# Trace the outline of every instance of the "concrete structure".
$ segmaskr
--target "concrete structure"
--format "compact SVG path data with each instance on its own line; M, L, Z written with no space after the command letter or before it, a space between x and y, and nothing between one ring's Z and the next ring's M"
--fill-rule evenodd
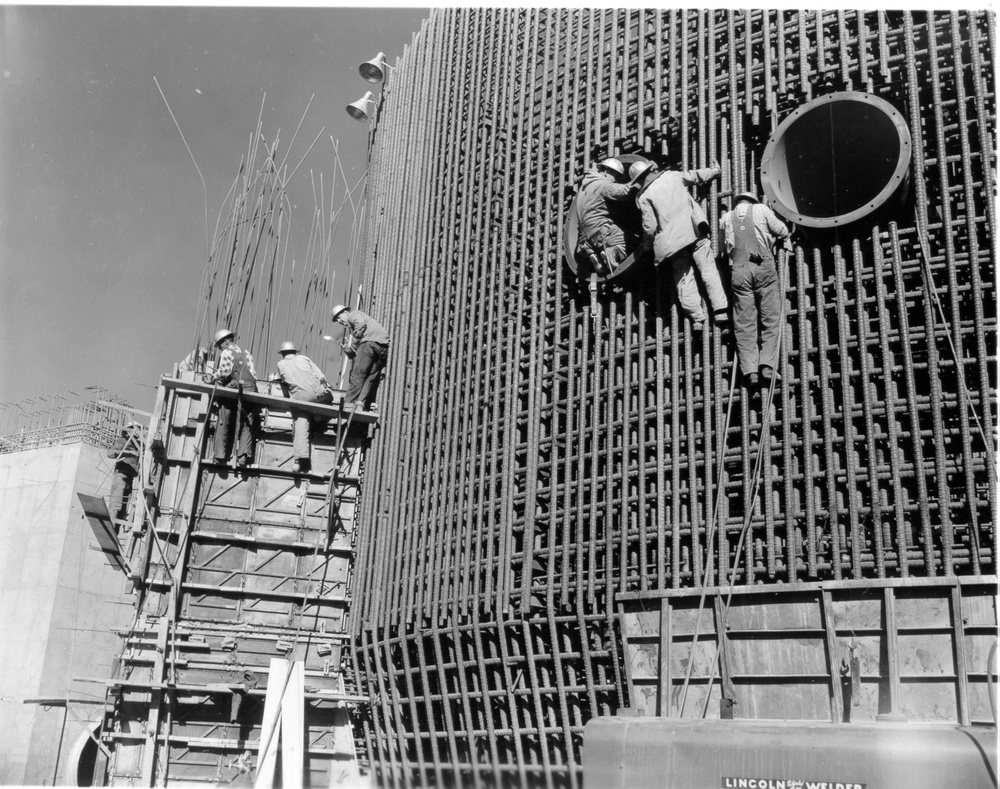
M51 445L0 454L0 667L0 785L76 785L79 760L92 762L96 748L86 733L102 720L105 691L103 684L85 680L108 679L122 642L115 630L127 627L132 615L130 585L122 572L91 546L97 543L76 494L107 495L113 461L106 457L106 446L95 446L78 438L72 443Z
M884 602L867 626L894 639L895 589L969 576L995 582L996 469L994 444L996 315L994 18L983 12L500 9L436 10L414 38L378 101L372 147L362 308L386 326L394 339L387 383L381 394L384 430L368 462L368 496L360 518L355 627L360 674L374 700L367 740L377 776L388 785L580 786L580 743L586 720L631 704L629 656L648 652L650 632L638 616L625 653L619 612L704 610L701 588L712 588L700 633L722 632L727 589L773 584L827 591L827 584L860 584ZM700 195L716 251L719 213L744 189L781 204L804 231L793 251L780 256L785 309L777 388L763 410L739 385L733 352L714 327L696 334L677 306L671 272L637 264L605 283L582 281L566 260L567 215L583 171L605 155L639 156L690 169L719 160L723 176ZM902 700L930 689L949 698L942 714L984 723L984 654L997 614L988 599L976 621L976 653L949 685L898 676ZM809 680L824 701L808 714L843 714L833 698L851 638L827 620L813 657L836 662ZM694 677L714 717L732 693L709 653ZM895 687L893 661L874 660L858 679L865 694ZM679 715L672 673L664 674L652 704L663 715ZM689 663L694 620L676 638L660 630L671 659ZM947 621L952 635L933 640L941 656L964 648L959 621ZM899 625L908 650L922 624ZM928 694L912 704L921 716L933 705ZM881 713L881 696L864 708Z

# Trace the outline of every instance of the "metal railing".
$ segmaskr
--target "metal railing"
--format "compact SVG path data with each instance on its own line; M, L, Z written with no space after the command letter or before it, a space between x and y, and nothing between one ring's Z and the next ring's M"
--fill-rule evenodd
M129 404L112 395L105 389L95 387L89 399L70 391L63 394L28 398L16 403L0 402L0 454L16 452L48 446L70 444L81 442L104 448L110 447L126 424L133 420L133 412ZM75 401L66 395L75 396Z

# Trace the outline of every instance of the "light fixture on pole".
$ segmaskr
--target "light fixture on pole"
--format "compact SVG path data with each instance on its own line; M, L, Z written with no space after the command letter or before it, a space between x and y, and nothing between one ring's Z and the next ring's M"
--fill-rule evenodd
M367 107L368 104L375 104L373 93L369 91L360 99L347 105L345 109L350 116L356 120L361 121L369 120L370 116Z
M389 68L385 62L385 57L383 52L379 52L376 57L359 65L359 72L362 78L371 83L377 83L382 81L385 76L385 69Z

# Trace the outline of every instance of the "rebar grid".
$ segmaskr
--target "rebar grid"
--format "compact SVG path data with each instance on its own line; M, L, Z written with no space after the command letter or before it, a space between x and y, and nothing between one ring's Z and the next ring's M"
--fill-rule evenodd
M993 520L996 514L994 448L979 426L993 425L996 327L993 182L995 125L992 15L960 12L670 11L451 9L433 13L403 56L373 139L366 274L367 310L388 321L394 340L379 441L367 464L355 591L358 672L377 698L367 734L372 762L385 785L579 785L579 731L589 717L625 704L613 607L616 593L730 583L744 585L995 573ZM826 240L802 243L782 259L786 307L775 403L767 420L733 381L734 353L715 330L693 334L662 271L628 287L604 289L595 302L563 263L562 222L580 176L596 157L637 147L656 154L648 132L676 116L681 122L675 153L684 168L721 162L724 175L704 197L716 250L721 202L754 187L767 134L794 108L835 88L869 92L891 101L907 120L913 140L912 206ZM757 451L764 441L759 493L749 514ZM751 526L740 555L735 555L746 516Z

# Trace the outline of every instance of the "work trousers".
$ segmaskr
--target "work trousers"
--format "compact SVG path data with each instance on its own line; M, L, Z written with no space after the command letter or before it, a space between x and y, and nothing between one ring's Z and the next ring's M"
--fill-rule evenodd
M587 236L580 248L588 259L588 266L595 269L597 274L606 275L613 273L623 263L627 256L624 234L620 228L612 224L592 232ZM590 261L591 254L597 257L596 265Z
M311 437L314 426L320 420L309 413L292 409L293 421L293 455L296 460L311 460ZM317 396L304 392L294 393L290 396L297 401L325 404L332 404L332 394L329 390L325 390Z
M244 402L240 408L240 416L237 431L237 458L248 464L253 461L256 436L259 429L260 419L260 411ZM214 441L214 454L216 462L224 462L228 458L233 441L233 432L237 414L237 403L220 403Z
M345 402L362 402L365 410L369 410L374 401L380 379L387 360L388 345L369 342L362 342L357 349L348 389L345 396Z
M734 261L732 273L734 332L740 366L744 374L757 373L760 367L777 368L778 343L780 328L781 297L779 280L774 259L766 256L758 262L746 261Z
M681 307L694 323L703 323L706 318L703 301L694 271L697 268L713 311L717 312L728 308L728 300L716 264L710 241L703 237L666 259L670 265Z
M127 515L127 506L136 473L131 467L123 463L116 463L113 474L112 484L109 495L109 513L112 518L120 520Z

